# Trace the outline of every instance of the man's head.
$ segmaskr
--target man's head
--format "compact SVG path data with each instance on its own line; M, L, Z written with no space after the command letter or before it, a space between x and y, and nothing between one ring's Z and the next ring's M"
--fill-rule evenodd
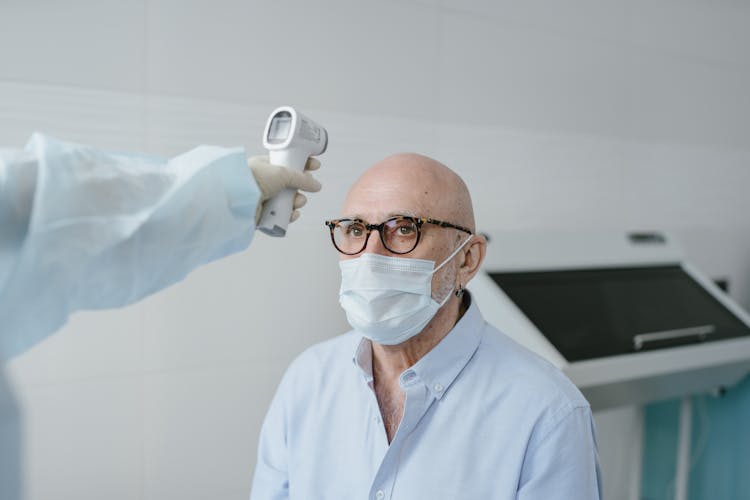
M433 159L413 153L403 153L390 156L372 166L354 183L346 197L342 211L343 217L362 220L369 224L378 224L394 216L408 216L442 221L475 232L475 224L472 203L467 187L461 178L449 168ZM364 252L388 256L432 260L438 265L451 255L466 239L470 239L453 258L436 273L432 281L432 298L439 302L460 287L464 287L477 272L485 254L486 244L484 238L453 227L444 227L431 223L423 223L419 228L419 242L413 250L404 254L395 253L387 248L375 229L371 233L363 251L352 255L340 255L343 260L360 257ZM457 310L459 301L451 297L445 308Z

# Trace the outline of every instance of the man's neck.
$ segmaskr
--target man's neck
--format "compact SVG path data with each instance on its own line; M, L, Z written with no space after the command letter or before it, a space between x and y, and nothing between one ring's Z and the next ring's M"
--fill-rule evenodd
M465 312L465 307L461 299L452 297L448 304L440 310L421 332L403 343L393 346L389 346L372 343L373 357L373 373L376 380L387 383L396 383L398 378L401 373L415 364L438 344L453 328Z

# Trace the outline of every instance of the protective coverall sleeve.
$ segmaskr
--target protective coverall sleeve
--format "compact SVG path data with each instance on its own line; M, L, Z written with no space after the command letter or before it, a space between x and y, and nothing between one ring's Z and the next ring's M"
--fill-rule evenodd
M98 309L124 306L177 282L198 266L246 248L253 236L255 211L259 198L259 190L247 165L245 150L202 146L167 161L122 154L112 154L35 134L24 151L0 151L0 355L5 358L19 354L63 325L71 312L83 309Z

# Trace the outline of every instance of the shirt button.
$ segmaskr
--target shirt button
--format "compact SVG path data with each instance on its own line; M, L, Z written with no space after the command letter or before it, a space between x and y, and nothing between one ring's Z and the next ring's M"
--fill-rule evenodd
M376 493L376 497L378 500L382 500L385 496L385 494L383 490L378 490Z
M441 392L445 389L444 388L441 384L435 384L434 386L434 390L437 392Z
M378 416L374 416L372 419L374 423L378 424L379 422L380 424L380 418Z

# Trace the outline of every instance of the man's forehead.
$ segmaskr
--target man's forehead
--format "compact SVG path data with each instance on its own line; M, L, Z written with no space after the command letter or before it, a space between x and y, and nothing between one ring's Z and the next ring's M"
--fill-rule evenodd
M407 216L416 218L423 217L423 215L412 210L396 210L385 212L357 211L341 214L343 218L358 219L371 223L377 223L393 217L402 216Z
M341 212L342 217L362 219L370 223L378 223L391 217L401 215L431 218L450 221L459 217L455 211L463 205L460 194L464 194L465 186L458 176L447 167L429 158L412 154L400 154L387 158L369 169L357 180L347 193Z
M363 199L349 198L343 207L342 217L360 219L372 223L378 223L392 217L399 216L408 216L418 218L438 218L446 216L445 212L447 207L443 206L440 197L430 198L420 200L416 199L406 200L399 198L384 197L377 199Z

